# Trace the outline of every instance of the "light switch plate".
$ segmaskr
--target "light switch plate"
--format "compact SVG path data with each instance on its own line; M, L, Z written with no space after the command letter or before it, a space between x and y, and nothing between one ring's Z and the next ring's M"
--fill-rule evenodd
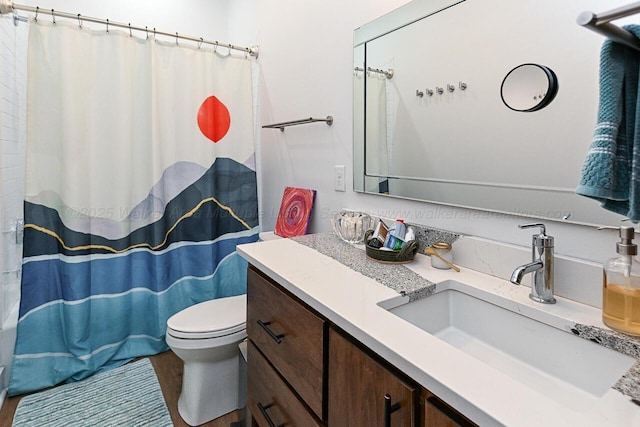
M335 168L334 177L334 187L335 191L345 192L346 190L345 179L345 166L343 165L337 165L333 168Z

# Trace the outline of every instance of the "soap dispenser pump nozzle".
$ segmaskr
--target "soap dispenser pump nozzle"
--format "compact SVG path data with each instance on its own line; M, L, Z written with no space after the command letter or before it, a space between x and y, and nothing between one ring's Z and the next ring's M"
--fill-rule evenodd
M613 227L611 226L606 226L600 227L597 230L610 229L618 230L619 232L620 241L616 243L616 250L618 254L625 255L630 255L634 256L638 254L637 248L637 244L633 243L633 240L635 236L635 231L634 227L628 226Z

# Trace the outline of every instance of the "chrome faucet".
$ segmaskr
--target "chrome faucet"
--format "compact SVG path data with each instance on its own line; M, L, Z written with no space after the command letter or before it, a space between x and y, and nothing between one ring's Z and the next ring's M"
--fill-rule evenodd
M546 235L546 230L544 224L540 223L535 223L531 224L523 224L518 227L522 229L534 227L540 227L540 233L532 236L532 262L518 267L513 272L510 280L513 284L520 285L523 277L529 273L533 273L532 284L532 290L529 296L532 300L542 303L551 304L556 303L554 296L554 237Z

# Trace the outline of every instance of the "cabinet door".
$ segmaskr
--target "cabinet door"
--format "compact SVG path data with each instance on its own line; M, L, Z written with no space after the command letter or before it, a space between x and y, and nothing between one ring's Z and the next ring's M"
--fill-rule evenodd
M350 426L383 427L388 425L395 427L412 427L416 425L416 405L419 394L419 389L401 379L334 330L330 328L329 349L328 410L328 423L331 427ZM385 417L391 424L386 424Z
M423 389L422 394L422 401L424 405L424 424L423 422L424 427L477 427L477 425L472 422L451 407L443 401L428 391Z

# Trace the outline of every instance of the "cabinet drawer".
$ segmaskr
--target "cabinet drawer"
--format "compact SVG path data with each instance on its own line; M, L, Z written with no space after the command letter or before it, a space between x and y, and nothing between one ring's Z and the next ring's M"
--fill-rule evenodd
M297 426L301 427L322 426L307 410L278 375L257 348L249 340L248 347L248 405L254 419L261 426Z
M269 361L320 419L324 419L323 407L324 375L324 349L325 321L295 300L267 278L263 276L251 266L248 271L247 308L247 333L249 337Z

